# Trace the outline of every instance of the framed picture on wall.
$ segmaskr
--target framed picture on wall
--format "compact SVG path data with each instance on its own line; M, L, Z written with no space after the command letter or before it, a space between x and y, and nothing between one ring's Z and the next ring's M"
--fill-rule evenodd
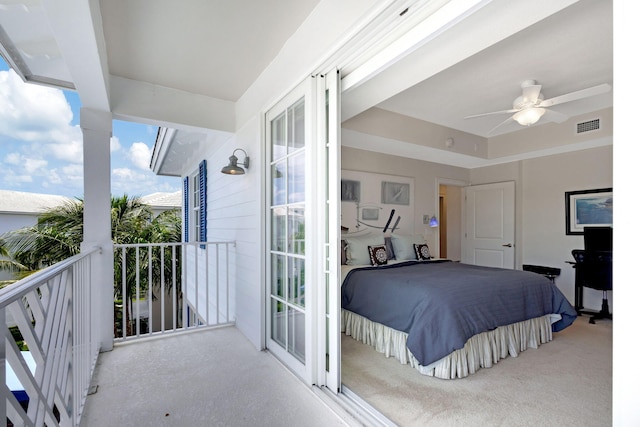
M580 235L584 233L584 227L597 226L613 226L613 197L612 188L596 189L565 192L565 197L566 235Z
M351 201L356 202L360 200L360 181L352 180L347 180L343 179L341 182L341 201Z
M410 184L406 183L402 183L382 181L382 190L381 201L383 204L410 205Z
M377 208L362 208L362 220L369 220L369 221L373 220L377 221L379 218L379 209Z

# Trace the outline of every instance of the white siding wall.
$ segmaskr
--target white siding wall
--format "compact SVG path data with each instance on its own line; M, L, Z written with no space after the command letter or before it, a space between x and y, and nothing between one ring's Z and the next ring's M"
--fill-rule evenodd
M209 177L208 226L209 239L228 238L237 240L235 269L236 279L237 326L257 348L263 348L265 344L264 319L264 280L262 276L264 221L262 198L264 168L263 117L267 110L314 71L356 26L358 20L371 11L372 7L381 2L377 0L355 0L347 2L340 0L322 0L299 29L287 42L279 54L236 104L236 136L221 147L216 147L208 158ZM234 148L243 148L251 158L251 167L248 174L241 176L226 176L217 171L226 164Z
M225 143L212 146L208 152L204 154L207 161L207 241L236 241L236 248L231 248L230 267L230 282L236 284L230 295L233 310L236 314L236 325L258 349L263 346L260 326L263 315L261 300L262 285L261 276L261 236L263 232L261 217L261 173L260 120L256 118L248 123ZM245 175L234 176L222 174L219 170L228 164L228 159L235 148L243 148L247 153L252 161ZM243 162L242 155L239 155L239 162Z

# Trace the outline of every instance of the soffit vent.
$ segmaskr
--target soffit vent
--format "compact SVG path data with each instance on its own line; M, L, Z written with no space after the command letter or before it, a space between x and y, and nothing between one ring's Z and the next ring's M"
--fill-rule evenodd
M598 118L599 119L595 119L588 121L582 122L577 124L577 134L598 130L600 129L600 119Z

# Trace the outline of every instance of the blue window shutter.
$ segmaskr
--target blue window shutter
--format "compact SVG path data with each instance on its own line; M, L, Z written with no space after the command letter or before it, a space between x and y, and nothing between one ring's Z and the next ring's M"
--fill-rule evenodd
M189 241L189 212L190 208L189 201L189 175L183 179L183 199L184 219L183 223L184 231L184 241L187 242Z
M203 160L199 166L199 203L200 209L199 213L200 229L200 236L199 240L203 242L207 241L207 231L206 227L207 223L207 181L206 164L206 160Z

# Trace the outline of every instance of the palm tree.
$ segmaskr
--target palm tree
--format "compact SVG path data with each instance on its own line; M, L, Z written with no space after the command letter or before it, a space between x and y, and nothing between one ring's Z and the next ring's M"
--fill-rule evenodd
M12 273L18 279L8 280L0 280L0 289L13 283L20 278L24 277L29 274L28 268L27 267L12 259L10 257L9 251L6 249L4 241L0 238L0 271L8 271Z
M0 237L2 244L2 254L10 256L10 261L0 263L0 269L7 270L11 267L32 272L61 261L79 253L83 237L83 199L78 199L47 210L40 215L36 225L9 232ZM130 197L126 195L111 198L111 219L112 241L117 244L156 243L179 242L181 238L181 220L175 211L166 211L155 217L149 206L142 204L138 197ZM151 287L159 287L160 272L164 267L166 281L165 286L171 287L171 258L165 256L165 266L160 265L160 250L142 252L139 262L140 270L141 295L146 296L149 290L147 285L148 265L152 263L152 274L155 279ZM126 270L127 305L130 309L135 294L136 280L136 265L134 257L127 256ZM122 299L122 252L117 251L115 255L114 269L115 273L114 292L114 299Z

